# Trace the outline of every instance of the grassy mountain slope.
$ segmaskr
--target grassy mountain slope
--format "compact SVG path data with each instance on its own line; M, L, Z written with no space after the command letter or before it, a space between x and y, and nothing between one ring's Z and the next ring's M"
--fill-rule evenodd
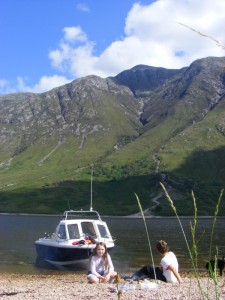
M142 125L135 116L135 112L129 106L127 109L122 106L118 93L116 99L113 94L104 91L97 94L96 102L92 102L92 107L88 108L91 102L84 99L84 103L78 112L82 115L74 126L75 130L66 129L72 124L68 119L73 117L70 112L75 110L68 107L68 113L64 113L65 125L53 123L53 130L50 131L51 123L47 130L41 130L37 123L30 127L29 131L24 138L31 145L27 146L23 140L17 136L18 151L8 152L10 163L5 159L1 165L2 175L1 182L2 186L8 185L13 188L25 185L38 186L49 180L60 180L66 176L74 173L76 169L89 165L93 162L98 161L114 151L115 147L120 145L123 141L123 137L134 137L137 133L136 129ZM43 111L50 111L57 104L52 96L53 102L52 106L48 100L47 107L45 106L46 96L38 99L43 107ZM42 113L38 120L45 126L46 120L40 121L41 117L46 113ZM125 94L123 97L123 101L127 98L128 103L130 96ZM19 134L21 137L23 133L18 129ZM49 123L49 112L46 117ZM33 136L33 141L31 142L30 136ZM71 99L71 105L73 105L73 99ZM53 120L56 116L52 114ZM61 130L64 125L65 130ZM29 178L33 179L31 182Z
M194 124L172 139L165 146L159 153L161 162L167 170L182 176L191 176L199 180L212 181L217 177L217 181L223 183L225 180L225 164L222 164L224 158L225 144L224 126L225 114L225 102L223 101L213 110L208 114L199 122Z
M134 193L138 194L144 209L150 209L155 215L171 215L172 213L158 182L163 181L175 202L180 215L192 215L193 207L191 196L191 190L195 191L199 206L198 212L202 215L212 215L220 191L224 185L225 101L225 58L207 58L193 62L190 67L175 71L154 68L136 67L115 79L102 79L96 76L89 76L42 94L14 94L0 97L0 212L58 213L68 208L89 208L90 192L90 165L94 162L94 208L105 214L126 215L137 212L138 208ZM225 211L223 201L220 214ZM161 73L163 78L157 80Z

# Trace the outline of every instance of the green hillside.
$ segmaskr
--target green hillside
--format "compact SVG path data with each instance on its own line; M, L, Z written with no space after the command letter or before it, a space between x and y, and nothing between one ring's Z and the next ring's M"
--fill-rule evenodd
M193 203L191 195L193 189L198 205L198 214L204 216L213 215L220 192L224 188L225 176L225 81L224 58L207 58L194 62L189 68L173 71L141 66L117 76L116 84L112 79L105 79L95 76L84 78L42 94L15 94L0 97L0 212L29 213L60 213L67 209L88 209L90 204L90 166L94 164L94 175L93 190L94 206L101 214L114 215L129 215L139 212L135 192L139 197L146 214L165 216L173 214L160 185L160 181L164 184L171 196L180 215L193 215ZM225 215L224 195L219 214ZM158 82L148 82L161 75L162 79ZM139 76L144 79L142 84L138 81ZM136 90L141 97L135 96Z

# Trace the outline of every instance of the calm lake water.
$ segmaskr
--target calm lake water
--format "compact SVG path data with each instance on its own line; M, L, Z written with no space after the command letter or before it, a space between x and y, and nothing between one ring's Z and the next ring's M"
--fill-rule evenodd
M76 268L70 269L63 268L62 270L48 267L42 268L35 266L36 255L34 243L39 237L43 237L45 232L52 233L61 218L57 216L16 215L0 215L0 272L11 272L35 274L43 273L52 274L52 273L73 271L80 272L86 272L87 264L77 264ZM131 272L150 261L150 253L148 244L143 220L134 218L123 218L103 217L102 219L106 221L113 236L116 240L116 245L111 254L116 270L122 273ZM160 256L155 249L156 241L162 239L166 240L170 246L170 249L175 252L178 258L181 271L191 270L192 268L185 241L177 219L172 217L168 218L152 218L146 219L155 264L157 265L160 260ZM199 247L198 251L199 259L199 268L204 270L204 267L209 255L209 249L213 218L198 218L197 223L197 234L198 238L202 237L199 242ZM218 248L219 257L225 254L225 236L224 232L225 224L225 218L218 218L215 225L213 241L213 256L216 252L216 245ZM191 245L191 240L190 223L193 218L180 218L188 240Z

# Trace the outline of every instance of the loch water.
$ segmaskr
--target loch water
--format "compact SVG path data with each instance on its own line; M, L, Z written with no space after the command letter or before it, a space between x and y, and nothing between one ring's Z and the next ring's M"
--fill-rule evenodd
M129 273L151 261L150 250L151 246L155 265L158 265L161 259L155 248L156 242L161 239L166 240L170 246L170 249L177 255L181 271L189 271L193 269L186 243L180 226L176 217L169 217L146 218L146 223L150 240L150 248L149 245L144 223L142 218L118 217L101 217L107 223L111 233L115 240L115 247L111 252L111 256L116 270L122 273ZM51 234L55 229L61 217L57 216L23 215L11 215L0 214L0 272L11 273L34 274L46 273L50 274L58 272L86 272L87 263L78 263L76 267L57 269L49 266L41 267L36 265L36 255L34 243L39 237L43 237L45 233ZM213 222L213 218L207 217L202 217L197 219L196 239L199 240L198 245L198 265L200 270L205 270L205 265L209 257L209 252ZM218 257L225 255L225 236L224 232L225 224L225 217L218 217L215 224L212 242L212 257L218 252ZM192 242L190 224L194 219L190 217L180 218L184 232L191 248Z

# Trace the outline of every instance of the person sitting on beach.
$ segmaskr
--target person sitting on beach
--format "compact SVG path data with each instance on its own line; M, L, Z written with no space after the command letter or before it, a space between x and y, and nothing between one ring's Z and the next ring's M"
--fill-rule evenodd
M129 277L125 276L126 278L124 279L139 280L144 278L157 279L166 282L172 283L176 283L177 282L182 283L182 280L179 274L178 269L178 262L176 257L174 253L170 251L168 245L165 241L161 240L157 242L156 247L158 251L163 257L160 263L161 267L155 267L155 268L151 265L147 265L142 268L134 273L133 275Z
M89 265L89 269L87 277L88 283L93 283L106 282L104 283L111 282L117 275L118 274L114 271L114 267L110 256L107 250L105 243L101 242L99 242L94 249L90 261Z

